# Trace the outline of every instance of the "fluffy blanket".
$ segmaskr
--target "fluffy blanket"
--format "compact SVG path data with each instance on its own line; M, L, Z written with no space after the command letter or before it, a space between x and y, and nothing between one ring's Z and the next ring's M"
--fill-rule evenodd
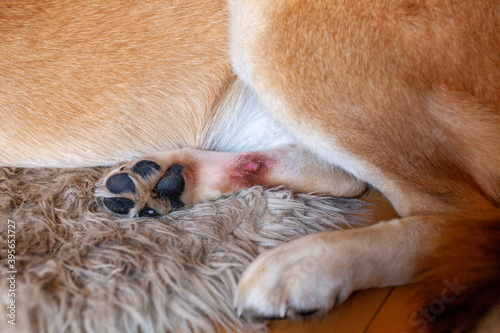
M255 187L244 191L238 195L199 205L191 209L177 211L165 217L156 219L122 219L107 212L93 196L94 184L107 169L101 168L73 169L69 170L0 168L0 316L2 332L173 332L265 330L265 324L237 317L232 306L232 297L241 273L257 255L263 251L307 234L359 224L359 214L363 207L363 202L310 195L298 195L284 189L266 189Z

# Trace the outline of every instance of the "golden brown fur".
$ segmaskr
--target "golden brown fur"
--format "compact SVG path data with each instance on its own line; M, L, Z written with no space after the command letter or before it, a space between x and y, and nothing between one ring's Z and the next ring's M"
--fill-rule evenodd
M418 297L425 310L429 311L443 291L443 281L455 281L461 286L460 295L432 322L425 322L425 317L417 312L411 317L417 328L433 327L433 331L446 332L477 332L495 332L498 328L498 301L500 297L500 286L498 282L500 278L500 214L477 214L466 216L451 217L441 225L447 231L434 252L420 260L419 280L422 284ZM483 322L480 327L476 327L478 321L488 315L489 311L496 307L496 312L490 313L490 319Z
M6 5L0 17L0 109L2 113L0 162L4 165L36 166L51 165L58 166L108 164L158 150L180 147L223 149L225 143L236 140L224 133L233 128L257 129L239 118L264 110L269 113L270 132L282 130L285 144L295 143L299 155L313 160L312 167L287 155L274 159L279 150L263 153L266 167L279 171L272 180L260 176L262 169L250 167L255 183L274 184L274 180L302 191L315 182L329 184L316 190L335 195L353 195L364 188L364 182L380 190L389 199L402 218L363 229L313 235L264 254L251 265L240 282L235 304L241 313L267 317L293 315L317 310L322 313L357 289L415 282L428 256L439 256L438 248L462 238L473 225L480 235L490 223L497 224L500 202L500 10L498 1L404 0L360 1L334 0L228 0L229 33L224 1L114 3L94 7L73 2L53 1L41 8L36 2ZM190 204L238 189L243 177L226 187L212 180L210 172L199 172L183 196L196 197ZM215 157L200 153L197 160L200 170L227 170L217 165ZM163 174L173 162L170 152L147 155L161 165ZM150 179L135 200L136 209L149 196L157 181ZM309 258L321 258L306 274L296 274ZM461 225L459 236L447 238L448 229ZM340 172L332 184L324 171ZM192 160L192 151L180 151L181 159ZM356 191L336 187L336 183L351 184ZM261 149L275 147L279 134L267 146L264 142ZM238 79L231 78L229 56ZM488 216L470 224L470 216ZM250 104L255 105L244 112L237 112ZM280 168L287 163L296 167Z
M4 165L25 166L68 166L108 164L130 159L155 150L189 146L198 147L206 120L231 74L227 55L226 10L224 1L115 1L111 3L55 0L45 1L28 0L20 2L2 2L0 14L0 101L2 116L0 127L0 163Z
M411 202L412 209L404 202L398 208L403 215L426 210L439 210L463 205L469 209L470 201L481 203L484 191L491 201L499 202L500 170L500 106L499 41L495 36L498 26L498 4L493 1L459 3L414 1L412 6L399 1L358 2L355 6L349 1L280 1L281 7L276 2L263 4L266 27L260 38L249 38L252 42L245 46L251 59L262 59L252 72L254 85L276 116L291 126L307 132L313 123L322 127L311 129L320 135L333 137L342 149L353 153L380 170L397 185L432 196L433 204ZM442 208L436 205L443 193L448 194ZM435 186L437 178L448 178L440 182L442 186ZM274 98L279 98L280 106L275 106ZM383 190L385 184L375 184ZM398 205L396 198L391 198L394 204Z
M342 243L346 250L353 243L364 244L365 249L355 251L367 254L373 250L379 253L366 263L354 257L358 271L344 287L318 287L341 301L353 289L408 282L407 267L410 262L422 263L423 257L439 248L448 228L457 223L467 224L467 216L480 214L493 215L490 219L497 224L500 199L500 106L499 99L500 77L500 40L497 33L500 20L498 3L494 1L472 1L456 3L451 1L362 1L355 4L347 1L296 1L262 2L235 1L232 15L237 16L242 2L252 8L246 27L234 20L235 34L244 33L246 42L233 43L233 60L240 75L253 85L270 111L293 131L301 144L332 163L337 163L356 176L381 190L391 201L403 219L378 226L369 233L364 230L344 234L311 236L308 243L328 242L323 250ZM320 300L304 301L307 297L298 298L308 280L300 279L301 288L294 279L284 277L297 268L283 267L282 279L270 275L272 264L287 261L281 248L254 263L242 280L237 301L240 311L265 315L281 315L322 308ZM328 270L322 267L310 271L309 278L320 273L336 279L350 279L342 274L346 264L337 262ZM382 228L392 241L382 237L372 238L370 234ZM289 285L282 291L274 291L281 299L265 296L280 285ZM339 260L337 250L330 250L329 260ZM296 256L306 257L317 252L309 250ZM458 212L464 213L461 218L448 222ZM270 278L267 287L257 287ZM391 272L379 275L384 268ZM369 284L363 275L368 275Z

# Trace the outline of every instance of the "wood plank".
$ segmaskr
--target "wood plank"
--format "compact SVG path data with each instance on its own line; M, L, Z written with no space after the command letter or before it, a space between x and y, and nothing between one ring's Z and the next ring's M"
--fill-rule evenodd
M366 333L396 333L413 332L417 327L413 326L409 319L411 314L417 310L418 310L418 305L414 301L414 296L417 288L413 285L408 285L394 288L369 326Z

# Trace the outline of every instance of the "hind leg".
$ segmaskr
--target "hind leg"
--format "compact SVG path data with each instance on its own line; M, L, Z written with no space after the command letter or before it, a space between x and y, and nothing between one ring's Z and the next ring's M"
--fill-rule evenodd
M325 311L334 304L343 300L355 289L402 284L413 281L419 264L446 236L446 226L470 220L479 215L493 213L500 200L498 189L499 124L498 85L491 79L499 77L498 67L492 59L498 60L499 44L491 36L498 17L490 14L497 7L492 0L477 3L442 1L423 6L391 1L297 1L293 0L263 1L231 0L232 59L238 75L256 90L264 105L298 142L331 164L339 166L378 189L388 198L403 218L360 229L312 235L292 242L262 255L244 273L239 285L235 302L239 312L254 316L275 317ZM484 39L469 39L471 32Z
M271 187L283 185L298 192L312 192L347 197L357 196L364 191L366 185L340 169L328 167L305 152L292 147L245 153L227 153L185 149L159 152L145 156L138 160L127 163L111 171L100 183L95 195L102 198L105 207L117 214L129 216L157 216L167 214L173 209L192 206L203 201L216 199L221 196L236 193L242 189L257 185Z

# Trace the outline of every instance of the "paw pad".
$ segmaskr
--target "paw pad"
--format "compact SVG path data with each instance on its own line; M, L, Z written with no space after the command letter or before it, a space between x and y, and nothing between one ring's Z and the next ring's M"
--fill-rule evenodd
M135 204L132 200L125 198L117 197L113 197L111 198L104 198L103 201L104 205L111 211L117 214L124 215L128 214L135 206Z
M119 173L110 177L106 182L106 188L111 192L115 194L119 194L127 192L135 193L135 185L133 181L129 175L125 173Z
M171 167L167 172L163 178L159 181L154 190L154 191L158 196L171 202L173 208L179 208L183 206L174 207L174 205L178 206L182 204L179 199L185 189L185 181L183 175L182 176L183 169L182 165L176 164Z
M140 176L141 178L145 179L154 174L161 169L160 165L153 161L147 160L143 160L138 162L132 167L132 171L136 174Z
M167 213L172 209L177 209L183 207L184 205L180 198L185 190L186 185L183 173L184 168L183 165L177 164L172 165L165 174L159 173L162 169L158 163L150 160L142 160L129 167L120 167L119 172L109 176L97 194L103 197L103 203L106 208L115 214L143 217L157 217Z

